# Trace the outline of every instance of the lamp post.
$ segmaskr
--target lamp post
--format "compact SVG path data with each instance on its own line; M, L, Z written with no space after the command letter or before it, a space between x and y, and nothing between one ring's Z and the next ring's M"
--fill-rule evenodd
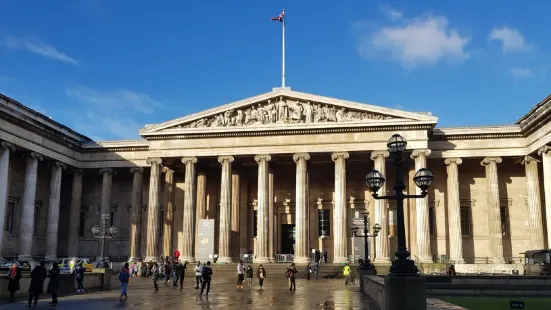
M375 270L375 268L371 262L369 256L369 252L368 239L369 237L376 238L378 234L381 229L380 225L377 223L373 225L373 234L370 234L369 231L368 217L369 213L365 211L363 221L364 227L363 231L363 235L358 235L359 226L353 224L352 231L354 237L364 237L364 255L365 257L364 264L361 269L368 270Z
M410 253L407 249L406 243L403 204L405 199L414 198L425 198L428 194L427 190L433 182L434 178L432 172L426 168L422 168L417 171L413 179L415 183L421 190L421 194L417 195L406 195L403 191L405 190L404 177L405 162L403 155L407 145L406 139L395 133L389 140L387 144L388 149L391 155L391 159L395 169L395 174L394 195L383 196L379 196L377 192L381 188L385 181L384 177L379 171L375 170L368 173L365 179L365 183L373 192L373 198L378 199L396 200L397 210L398 248L395 254L396 258L393 262L390 271L389 276L412 275L418 275L418 270L413 261L409 259Z
M110 239L114 238L117 232L117 228L114 226L110 226L108 229L108 225L110 218L110 214L108 213L101 214L102 226L103 229L100 230L100 228L98 225L94 225L91 230L95 238L98 238L101 243L101 250L100 255L102 261L104 258L106 239Z

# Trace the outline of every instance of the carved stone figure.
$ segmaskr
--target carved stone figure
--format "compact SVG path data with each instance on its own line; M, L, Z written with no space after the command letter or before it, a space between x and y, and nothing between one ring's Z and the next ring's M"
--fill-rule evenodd
M288 112L288 108L287 103L282 99L284 98L280 98L280 100L278 103L278 120L282 121L283 120L287 119L289 117Z
M310 102L308 101L307 103L303 105L304 109L305 121L307 123L312 123L314 119L313 112L313 108Z

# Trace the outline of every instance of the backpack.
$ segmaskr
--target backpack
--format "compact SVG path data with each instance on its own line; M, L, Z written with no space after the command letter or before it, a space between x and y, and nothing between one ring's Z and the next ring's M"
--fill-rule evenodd
M119 274L119 280L122 281L128 281L128 272L127 274L126 270L122 269L121 270Z
M211 276L212 272L210 267L204 266L202 269L202 273L201 275L203 280L208 281L212 280L211 279Z

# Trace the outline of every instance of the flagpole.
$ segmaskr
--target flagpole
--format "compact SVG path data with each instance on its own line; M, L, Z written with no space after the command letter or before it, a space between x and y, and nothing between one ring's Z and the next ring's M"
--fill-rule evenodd
M282 30L282 88L286 87L285 86L285 22L286 18L285 13L285 9L283 9L283 13Z

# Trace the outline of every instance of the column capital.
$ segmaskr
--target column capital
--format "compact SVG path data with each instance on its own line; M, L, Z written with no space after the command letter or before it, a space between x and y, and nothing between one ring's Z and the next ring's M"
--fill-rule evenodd
M64 163L57 161L56 161L50 165L53 167L56 166L61 168L62 169L66 169L66 165Z
M296 163L300 158L304 158L305 161L306 159L306 161L310 159L310 155L307 153L297 153L293 155L293 159Z
M331 158L334 162L335 161L340 157L344 157L342 158L347 159L349 158L349 153L347 152L335 152L331 154Z
M115 174L115 171L111 168L102 168L99 170L99 174Z
M198 158L197 157L189 156L187 157L183 157L181 158L181 162L185 164L192 163L194 164L198 162Z
M462 163L462 159L458 157L454 157L456 158L445 158L444 162L447 167L453 163L456 165L461 165Z
M9 151L13 151L15 150L15 146L13 144L6 141L0 141L0 148L5 148L11 150Z
M430 156L431 152L431 150L429 149L416 149L418 150L413 150L410 156L410 158L414 159L418 157L426 157Z
M234 161L234 157L232 156L220 156L219 155L218 160L219 163L223 163L225 161L229 161L230 163Z
M486 157L481 161L481 165L484 166L488 165L493 162L496 162L494 163L498 164L502 162L502 158L500 157Z
M271 161L271 156L268 154L263 154L261 155L256 155L254 158L255 161L257 162L261 162L263 160L267 161Z
M373 151L369 157L371 160L375 160L380 157L385 158L386 158L391 154L387 151Z
M130 168L129 170L131 174L138 173L143 174L144 172L144 171L143 167L132 167L134 168Z
M532 162L539 162L541 161L531 156L527 155L528 156L524 156L521 162L522 165L524 165L528 164Z
M162 158L152 157L146 159L146 163L150 165L155 164L160 164L158 165L162 164Z
M540 147L537 152L539 156L541 156L545 154L550 151L551 151L551 146L549 145L545 145L541 147Z
M27 154L26 153L25 157L29 158L38 159L36 160L41 161L43 160L43 156L40 154L35 152L31 152Z
M74 168L70 170L74 173L72 174L78 174L82 175L84 174L84 170L82 169Z

